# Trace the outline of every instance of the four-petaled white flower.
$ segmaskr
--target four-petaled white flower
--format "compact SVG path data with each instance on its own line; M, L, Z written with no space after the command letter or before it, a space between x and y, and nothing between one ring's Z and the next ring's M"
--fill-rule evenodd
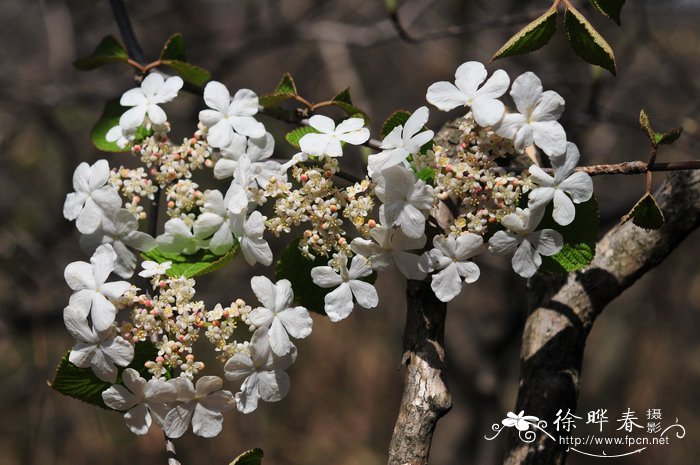
M239 352L233 355L227 362L224 367L226 379L233 381L245 378L235 398L238 410L242 413L247 414L256 410L260 399L269 402L277 402L286 396L289 391L290 385L289 375L284 371L296 360L296 348L292 346L290 352L281 357L275 356L271 348L269 330L263 327L255 331L247 348L249 352Z
M225 204L224 198L221 192L216 189L207 191L201 211L202 213L196 218L193 228L195 238L205 239L209 238L209 248L215 255L224 255L230 250L234 243L233 235L231 230L229 212Z
M524 209L517 208L515 212L504 216L500 223L509 230L497 231L489 241L489 251L498 255L507 255L513 253L512 264L514 271L523 277L528 278L533 276L542 263L541 255L552 256L559 252L563 246L563 236L558 232L551 229L546 229L535 231L544 213L544 209Z
M72 297L72 301L80 303L76 307L83 312L83 318L90 314L93 325L97 331L103 331L109 328L115 320L116 308L109 299L116 299L132 286L127 281L106 282L109 275L114 269L114 265L117 257L111 245L106 244L98 247L90 259L90 263L79 261L70 263L66 268L64 273L65 279L70 288L75 292Z
M156 240L146 233L138 231L139 223L132 213L125 209L119 209L113 216L103 218L100 227L91 234L81 235L80 244L84 252L91 254L102 244L111 244L117 256L114 272L122 278L129 278L133 275L137 262L137 257L128 247L144 252L148 252L157 246Z
M77 167L73 176L73 187L75 192L67 194L62 213L67 220L75 220L78 231L84 234L89 234L95 231L101 224L103 217L113 215L121 206L121 199L116 188L108 184L110 173L108 162L100 159L91 166L84 162Z
M172 261L167 261L159 263L152 261L143 261L141 265L142 269L143 269L138 275L145 278L150 278L156 276L160 276L166 274L168 269L170 269L172 265Z
M522 153L526 148L534 143L546 154L551 157L562 155L566 149L566 134L563 127L557 122L564 110L565 102L559 94L553 91L543 91L541 80L533 72L526 72L517 78L513 83L510 93L520 113L511 113L505 114L500 122L493 127L498 135L509 139L513 139L516 150Z
M337 261L339 269L338 273L330 266L324 266L316 267L311 270L311 276L314 283L323 288L338 287L326 295L324 299L324 309L330 320L336 322L345 318L353 311L353 296L359 305L365 308L375 308L378 303L378 295L374 286L367 282L360 280L360 278L368 276L373 272L368 260L360 255L354 257L349 270L347 266L347 257L341 253Z
M593 183L589 174L581 172L574 172L580 157L579 151L575 144L568 142L565 155L551 158L551 162L554 169L554 177L549 175L536 165L532 165L529 169L531 179L538 187L531 191L528 198L528 205L531 209L536 208L543 208L553 199L553 208L552 217L559 224L563 226L571 224L575 217L575 205L589 200L593 194Z
M274 152L275 142L273 137L270 133L266 133L262 138L242 139L235 138L230 145L221 149L223 157L217 161L214 167L214 176L218 179L224 179L235 175L240 168L238 162L243 158L247 158L249 165L248 169L251 177L256 181L261 188L266 188L268 183L269 178L273 176L279 178L286 177L285 171L280 163L269 159Z
M120 105L131 108L122 114L119 121L119 125L124 132L142 125L147 114L151 122L159 126L166 122L167 118L165 112L157 105L169 102L175 98L183 85L183 80L176 75L165 79L159 73L151 73L143 79L140 87L131 89L124 93L120 100Z
M434 192L432 186L427 185L423 180L417 180L411 170L400 165L396 165L382 171L375 192L383 204L380 208L380 213L386 220L386 227L400 226L402 231L410 238L420 238L424 233L426 220L434 200Z
M209 241L195 236L192 231L191 227L187 226L183 220L179 218L172 218L165 223L164 228L164 233L158 236L156 239L159 249L164 253L172 253L190 255L195 253L200 249L208 247Z
M193 385L192 381L183 377L177 378L174 382L177 392L177 402L181 403L169 411L165 417L164 430L167 436L171 438L177 438L185 434L191 422L193 434L208 438L218 435L222 428L223 412L228 411L235 406L235 401L232 393L227 390L221 390L223 383L222 379L216 376L203 376L197 380L196 385Z
M471 61L459 66L455 74L455 84L444 81L432 84L428 89L426 97L427 101L443 111L449 111L459 106L470 106L476 124L483 127L496 124L504 115L504 104L498 99L507 91L510 80L506 72L500 69L494 72L491 78L480 88L479 87L486 79L488 73L482 63Z
M341 142L345 142L354 145L360 145L369 140L370 134L368 129L364 127L364 120L361 118L350 118L343 121L336 126L335 122L331 118L321 115L314 115L309 120L309 125L319 133L310 133L305 135L299 140L299 144L302 151L313 156L318 156L341 157L343 153Z
M240 244L241 251L247 263L252 266L256 263L260 263L266 266L270 265L273 259L273 255L269 245L263 238L265 227L265 218L259 211L255 211L246 218L244 214L234 215L231 220L231 227L233 234Z
M426 273L418 268L419 255L407 251L422 249L426 242L426 238L423 234L420 238L409 238L399 229L387 228L383 226L376 226L369 231L375 242L362 238L355 238L351 243L351 249L354 253L366 257L374 270L381 271L388 269L394 264L407 279L421 280L425 278Z
M421 147L433 138L434 132L430 130L421 131L428 119L429 115L429 109L424 106L417 109L408 119L404 125L396 126L383 140L380 147L383 151L379 153L370 155L368 159L368 173L370 177L386 168L399 164L408 167L407 156L419 153Z
M114 383L117 378L118 371L117 366L128 366L134 358L134 349L132 345L117 334L116 329L110 325L104 330L100 331L90 327L85 316L84 302L71 297L71 302L64 310L64 322L67 329L77 342L69 354L69 361L80 368L91 368L97 377L103 381Z
M290 281L284 279L274 283L264 276L256 276L251 279L251 287L256 296L263 306L253 309L248 316L252 324L258 327L269 328L270 345L275 355L282 356L290 352L293 347L289 335L300 340L311 334L313 322L306 308L300 306L292 307L294 295Z
M472 233L464 233L456 238L452 236L435 236L433 240L434 249L426 252L422 255L419 264L422 270L428 272L440 271L432 276L431 287L437 298L443 302L449 302L462 291L462 277L466 283L473 283L480 277L480 268L469 259L483 252L483 237Z
M252 116L258 113L259 103L257 95L249 89L241 89L237 91L232 100L228 89L221 82L209 81L204 90L204 101L210 109L200 110L199 117L200 121L208 127L207 140L212 147L219 148L226 147L236 138L240 140L244 137L259 138L265 136L265 127Z
M524 411L520 411L517 415L512 412L507 412L507 418L502 420L502 424L507 427L515 427L520 431L527 431L531 425L535 424L536 425L539 420L539 418L535 416L528 416L524 415Z
M114 410L125 411L124 417L127 425L134 434L143 435L147 433L154 419L159 427L163 427L165 417L170 408L168 404L175 402L177 398L176 386L174 382L167 382L162 379L151 379L147 380L141 377L137 371L128 367L122 374L122 379L124 386L116 384L102 392L102 398L106 405Z

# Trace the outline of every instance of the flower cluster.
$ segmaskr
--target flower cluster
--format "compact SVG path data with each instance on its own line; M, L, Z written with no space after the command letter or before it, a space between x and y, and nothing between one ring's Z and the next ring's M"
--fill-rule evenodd
M191 427L196 435L211 437L220 432L223 412L235 408L246 414L256 409L260 400L272 402L282 399L291 388L286 370L298 357L293 340L309 337L314 322L288 280L255 276L250 283L259 303L254 305L239 299L211 306L195 297L195 281L184 263L201 260L220 265L240 252L246 264L270 266L274 257L265 233L278 237L299 230L298 246L302 256L322 262L303 277L323 295L325 313L334 322L348 317L356 305L369 309L379 306L379 294L372 283L375 272L395 269L411 280L429 279L436 297L446 303L460 294L464 284L479 280L478 256L485 252L511 256L514 272L530 278L542 264L542 256L556 255L565 243L559 231L541 226L550 210L554 225L569 226L576 216L576 205L592 198L591 177L575 170L580 154L559 123L565 101L554 91L544 91L539 78L528 72L512 81L502 69L489 76L483 64L468 61L457 69L454 82L436 82L427 91L427 102L446 112L460 107L466 112L458 118L459 141L436 143L434 132L426 128L430 110L424 105L388 129L378 151L369 155L366 175L359 180L345 175L342 164L345 149L366 143L371 135L362 118L350 117L338 122L320 114L310 117L308 132L299 141L300 152L287 161L274 160L275 140L256 116L260 108L257 94L244 88L232 94L222 83L210 81L204 89L204 103L194 135L174 145L168 135L172 131L162 106L175 98L183 84L180 78L149 74L137 88L127 91L119 102L128 108L106 138L134 155L142 167L110 169L106 160L78 165L64 208L65 218L76 221L84 251L91 255L90 262L69 263L64 276L74 293L63 313L66 326L77 341L68 358L76 366L91 369L100 379L114 384L101 394L106 405L125 414L126 423L135 434L145 434L154 421L170 437L179 437ZM201 376L205 366L198 352L206 340L223 369L223 378L239 386L237 393L225 389L222 376ZM156 206L162 201L168 218L156 238L140 231L140 221L158 222L146 214L144 199ZM227 189L207 189L200 177L193 181L193 171L209 168L214 179L227 181ZM535 164L516 166L539 148L553 169L549 171ZM142 262L138 281L108 281L111 273L129 280L139 264L138 251L152 259ZM141 364L133 362L144 343L157 353ZM509 88L517 113L501 100ZM451 216L435 218L440 208Z

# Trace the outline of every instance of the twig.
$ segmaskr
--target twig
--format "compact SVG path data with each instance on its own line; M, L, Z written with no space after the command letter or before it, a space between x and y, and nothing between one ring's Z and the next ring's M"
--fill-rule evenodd
M170 439L164 432L165 445L168 463L168 465L181 465L181 461L178 461L174 441L171 437Z
M142 49L137 39L133 30L129 15L123 0L110 0L110 3L115 21L130 57L141 65L147 63Z
M624 162L613 164L605 164L582 166L578 166L575 171L587 173L592 176L609 175L631 175L644 174L648 172L665 172L689 170L700 170L700 160L688 160L688 161L664 163L654 163L653 160L649 166L647 162L639 161ZM523 168L515 167L504 167L505 170L518 170ZM543 168L544 171L550 174L554 172L551 168Z

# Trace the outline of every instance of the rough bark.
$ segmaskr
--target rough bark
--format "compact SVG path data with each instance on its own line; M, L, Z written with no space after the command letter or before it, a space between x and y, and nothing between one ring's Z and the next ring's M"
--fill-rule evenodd
M446 310L446 304L438 300L427 282L408 280L407 285L407 316L404 337L404 352L403 361L406 365L405 383L403 397L398 418L395 426L390 448L388 465L418 465L427 464L434 430L438 420L448 412L452 405L451 397L445 380L444 345L444 334Z
M577 406L582 360L587 337L596 318L607 305L648 271L659 264L692 232L700 225L700 171L685 171L671 174L661 187L656 197L666 219L666 224L658 231L647 231L628 223L616 226L598 242L596 257L592 264L585 269L558 280L533 282L534 301L525 326L521 351L521 369L518 395L515 409L551 422L559 409L575 411ZM531 444L521 442L512 430L509 438L504 465L560 465L565 463L567 450L542 434Z

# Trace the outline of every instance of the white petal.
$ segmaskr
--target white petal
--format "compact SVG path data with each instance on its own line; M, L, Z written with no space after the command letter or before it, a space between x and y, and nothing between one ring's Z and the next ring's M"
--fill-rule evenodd
M102 399L107 406L115 410L125 411L130 409L141 402L141 399L129 391L124 386L118 385L114 385L102 392Z
M95 292L93 299L91 314L92 323L97 331L104 331L114 322L116 314L116 307L101 294Z
M174 439L182 436L187 431L195 409L196 403L192 401L179 405L174 408L167 414L165 419L164 430L167 436Z
M513 142L515 148L519 153L523 153L525 149L534 143L534 140L532 124L524 124L518 131L515 135L515 138Z
M334 121L330 118L326 116L322 115L313 115L309 120L309 125L322 133L327 134L332 133L336 130Z
M553 187L555 183L554 178L548 174L538 166L533 164L528 169L532 181L539 186L544 187Z
M208 129L207 136L207 140L210 145L217 148L229 145L234 135L234 131L228 120L224 120L222 119Z
M230 103L230 94L227 88L222 83L215 81L210 81L205 87L203 97L206 104L211 108L225 114L228 110Z
M257 94L253 91L249 89L240 89L235 93L233 98L229 107L229 113L232 114L244 116L253 116L258 112L259 102ZM263 134L256 136L250 136L253 137L262 137Z
M562 226L566 226L572 223L575 217L575 206L571 199L561 190L557 189L555 192L554 196L552 216L555 221Z
M344 134L358 131L364 128L364 119L360 118L350 118L343 121L337 125L334 132L338 134Z
M291 349L292 345L287 332L279 318L273 318L269 332L271 349L277 356L282 356L288 353Z
M91 364L91 368L96 376L101 380L106 382L115 383L117 378L118 371L115 365L107 359L102 351L98 349L94 352Z
M541 264L542 260L540 255L527 240L523 240L512 258L512 265L515 272L525 278L529 278L534 275Z
M487 71L482 63L474 61L469 61L459 66L455 73L455 85L470 99L474 96L478 87L487 77Z
M533 72L526 72L514 80L510 93L514 101L519 112L526 116L530 115L532 111L540 100L543 90L541 81Z
M287 308L277 316L286 329L290 336L299 339L305 338L311 334L312 330L313 321L310 316L308 311L303 307L295 307L291 308Z
M89 234L94 232L100 226L104 213L98 206L90 196L86 200L83 208L76 220L76 227L78 231L84 234Z
M505 114L503 117L494 127L495 132L500 136L509 139L514 139L518 131L526 124L526 120L524 116L518 113L512 113L510 114Z
M422 130L422 129L427 122L429 117L429 111L427 107L423 106L412 113L404 125L404 132L403 130L404 141L409 139Z
M276 299L276 287L271 280L264 276L256 276L251 279L251 287L256 296L263 306L269 309L275 309Z
M484 127L493 125L500 121L504 114L505 110L504 104L499 100L488 97L478 97L473 100L471 107L475 122L480 126Z
M575 204L589 201L593 194L593 183L591 177L586 173L580 172L576 172L563 181L560 185L560 189L564 191L570 195Z
M462 286L462 280L459 274L457 264L453 263L432 276L431 286L437 298L443 302L449 302L461 292Z
M343 281L339 275L334 269L329 266L323 266L319 267L316 267L311 270L311 276L313 281L316 285L321 287L326 288L334 287L340 285Z
M134 347L120 336L115 338L109 339L102 344L102 352L113 362L119 366L126 366L130 364L134 356Z
M517 248L521 240L519 237L512 233L505 231L497 231L489 240L489 251L498 255L507 255L513 253Z
M399 220L398 221L404 234L410 238L419 238L424 234L425 228L425 223L426 219L424 214L422 212L412 205L409 204L404 207L399 216Z
M540 101L535 107L531 115L533 121L555 121L559 119L563 112L565 107L564 99L557 93L553 91L546 91L542 93Z
M349 283L342 283L339 287L325 296L324 301L324 310L331 321L336 322L346 318L353 310L353 306L352 292Z
M365 128L355 131L342 134L338 136L338 140L345 142L352 145L359 145L363 144L369 140L370 136L369 129Z
M353 279L348 282L353 295L359 305L365 308L373 308L377 306L379 301L377 292L375 288L372 284L362 281Z
M468 97L459 89L453 84L445 81L441 81L433 84L428 88L426 98L427 101L442 111L449 111L460 106L464 106L468 102Z
M133 107L122 114L119 121L119 125L125 130L134 129L141 125L144 121L147 109L147 105L142 104Z
M277 370L270 372L263 372L258 375L258 389L262 399L267 402L275 402L280 400L287 395L290 387L290 382L289 377L286 372Z
M419 268L418 264L420 257L418 255L400 250L394 250L391 255L396 266L407 279L420 280L424 279L426 277L426 273Z
M549 156L552 157L565 153L566 147L566 134L562 126L557 121L548 121L544 122L535 122L531 123L534 143L545 153Z
M270 327L274 318L273 310L263 307L257 307L251 311L248 315L250 322L254 325L258 327Z
M251 357L247 354L239 352L233 355L225 364L224 368L226 379L233 381L246 377L255 372L255 368Z
M240 241L241 250L247 263L252 266L256 263L260 263L265 266L269 266L273 260L273 255L269 245L263 238L254 238L245 237Z
M152 421L151 416L146 405L142 403L136 406L125 413L124 418L128 427L134 434L143 435L147 433L150 428Z
M144 94L148 96L152 96L156 94L159 89L163 86L164 82L164 77L157 73L151 73L145 77L141 83L141 88Z
M66 198L63 209L63 214L66 219L70 220L74 220L78 217L82 210L85 202L87 198L87 195L83 193L69 193Z
M197 404L193 413L192 422L193 433L198 436L208 438L214 437L218 435L222 429L223 417L222 413L205 408L202 404Z
M537 231L528 235L527 240L539 253L545 256L551 256L556 254L562 249L563 243L563 238L560 233L551 229L545 229L543 230Z
M528 207L532 209L537 209L545 207L554 197L556 191L557 193L557 189L550 187L540 187L532 190L528 195Z
M210 128L212 127L223 119L223 114L216 110L207 109L200 111L198 117L201 122L206 126Z
M224 179L233 176L237 162L233 160L225 158L220 158L216 163L214 167L214 175L216 179Z
M72 290L77 291L85 289L94 290L97 286L94 278L92 266L88 263L79 261L80 262L73 262L66 266L64 273L64 277L68 285Z
M121 106L128 107L132 107L146 103L146 98L141 88L134 88L125 92L121 97L119 102Z
M165 103L170 101L174 99L177 95L179 90L183 87L184 83L182 79L178 76L172 76L165 80L163 84L156 93L155 100L159 103Z
M117 281L103 284L100 288L101 293L108 298L112 299L116 299L122 296L131 286L130 282L122 281Z
M69 332L77 341L84 342L94 342L95 336L88 323L86 320L86 315L84 311L70 305L64 309L63 315L64 323Z
M465 233L456 238L456 248L455 250L456 258L461 261L471 258L479 254L483 251L483 238L479 235L471 233Z
M159 106L154 104L150 104L147 108L148 117L154 124L159 125L164 124L167 120L167 115Z
M235 116L229 118L232 126L237 133L252 138L256 138L263 137L266 132L264 125L251 116Z
M474 263L470 261L464 262L457 262L456 265L459 273L464 279L466 283L472 283L477 281L480 275L480 270L478 266Z
M329 141L330 141L331 137L325 134L314 133L310 133L305 135L299 140L299 144L302 151L310 155L316 156L320 156L324 154Z

